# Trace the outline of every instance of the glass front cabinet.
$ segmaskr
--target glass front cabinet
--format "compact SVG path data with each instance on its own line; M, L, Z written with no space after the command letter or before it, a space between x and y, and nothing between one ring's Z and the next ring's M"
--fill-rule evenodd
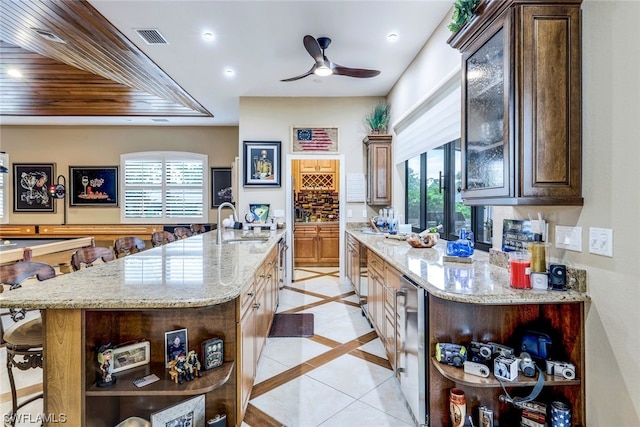
M461 194L466 205L582 205L581 186L581 113L580 0L545 4L538 1L508 0L481 3L474 18L447 42L462 53L462 148L463 164Z

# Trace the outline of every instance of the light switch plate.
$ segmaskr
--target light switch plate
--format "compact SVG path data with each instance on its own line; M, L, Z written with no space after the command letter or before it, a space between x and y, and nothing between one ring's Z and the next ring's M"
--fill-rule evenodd
M613 257L613 230L611 229L591 227L589 229L589 253L611 257Z
M347 217L351 218L352 216L353 218L353 211L350 209L348 209L347 212Z
M580 252L582 252L582 227L556 226L555 229L555 246L560 249L565 249Z

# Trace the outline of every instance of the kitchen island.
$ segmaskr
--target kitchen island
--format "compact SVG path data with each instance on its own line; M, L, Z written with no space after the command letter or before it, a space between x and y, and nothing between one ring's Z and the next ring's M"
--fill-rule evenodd
M28 307L41 309L45 334L44 351L44 414L64 414L73 425L93 426L114 425L129 417L138 416L149 419L151 414L196 395L206 395L206 417L211 418L220 413L226 414L228 425L234 425L243 416L255 372L255 367L276 307L277 287L276 245L283 236L284 229L271 232L253 233L230 231L223 233L230 243L216 244L216 233L206 233L138 253L127 257L0 294L0 307L9 308ZM213 338L222 338L224 343L224 362L222 366L203 372L203 377L180 385L172 382L165 366L165 332L187 328L189 349L200 353L201 342ZM96 387L97 350L101 345L130 343L143 340L150 341L150 364L116 373L117 384L104 388ZM161 381L142 388L135 387L131 380L150 373L156 374Z
M467 414L473 416L475 425L482 425L478 421L478 406L485 406L493 410L496 422L502 425L519 425L522 411L499 397L507 395L493 374L486 378L465 373L462 368L440 363L436 360L436 344L443 343L469 345L471 341L501 343L514 348L516 358L520 354L522 337L531 332L541 332L551 337L551 358L575 364L575 378L568 379L561 376L542 374L546 384L536 400L550 405L554 401L566 402L572 409L574 425L585 425L584 318L585 303L589 301L582 276L570 282L572 289L567 291L527 290L510 288L508 270L492 263L488 254L476 250L471 263L443 262L447 242L441 241L433 248L413 248L404 241L387 238L381 233L373 234L347 229L347 237L358 241L360 249L368 252L367 314L386 348L388 356L401 383L406 368L404 364L409 355L402 349L411 348L418 352L420 347L424 349L422 399L425 403L427 419L417 421L433 426L450 425L448 393L453 388L461 388L466 394ZM402 342L403 325L398 322L404 316L398 309L400 299L406 294L402 289L403 278L407 278L417 286L425 290L423 316L424 330L417 334L425 338L420 343ZM526 397L535 385L535 378L524 377L521 372L513 382L505 382L505 387L511 397ZM499 258L500 253L493 253L491 257ZM543 361L538 366L545 372Z

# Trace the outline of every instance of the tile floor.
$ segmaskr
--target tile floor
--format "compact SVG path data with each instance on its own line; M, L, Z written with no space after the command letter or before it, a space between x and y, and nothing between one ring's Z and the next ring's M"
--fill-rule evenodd
M314 313L314 336L309 338L269 338L260 358L254 387L243 426L259 427L284 426L290 427L345 426L351 427L378 426L402 427L414 424L388 362L381 342L362 314L351 285L340 285L337 268L298 268L295 273L293 284L280 291L278 312Z
M242 427L313 427L318 426L347 427L398 427L415 426L385 355L382 344L368 322L362 315L352 288L339 282L337 268L302 268L296 270L293 283L280 291L278 312L314 313L314 336L309 338L268 338L259 362L256 380ZM41 390L42 371L38 369L20 372L18 383L20 396L26 396ZM6 367L6 353L3 346L0 350L0 415L9 412L11 404ZM41 414L42 400L38 399L25 408L32 414ZM34 417L24 419L17 426L39 426Z

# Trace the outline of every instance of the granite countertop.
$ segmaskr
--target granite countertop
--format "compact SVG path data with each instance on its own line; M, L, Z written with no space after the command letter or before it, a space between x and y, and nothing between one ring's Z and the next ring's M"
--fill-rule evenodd
M489 263L489 254L476 250L473 256L473 262L469 264L454 262L443 262L443 257L446 253L446 241L440 240L434 248L413 248L405 241L386 238L381 234L367 234L351 228L346 231L387 262L438 298L466 303L495 305L502 304L527 304L580 302L590 300L587 294L573 290L557 291L530 289L524 290L511 288L509 284L509 273L506 269Z
M66 309L79 308L102 309L200 307L224 303L238 297L244 285L253 279L254 274L283 235L285 230L267 231L256 233L237 230L223 232L224 240L257 237L269 238L265 243L249 244L230 244L216 245L216 231L198 235L102 264L71 273L60 275L46 281L27 284L20 288L0 293L0 307L7 308L26 307L44 309Z

